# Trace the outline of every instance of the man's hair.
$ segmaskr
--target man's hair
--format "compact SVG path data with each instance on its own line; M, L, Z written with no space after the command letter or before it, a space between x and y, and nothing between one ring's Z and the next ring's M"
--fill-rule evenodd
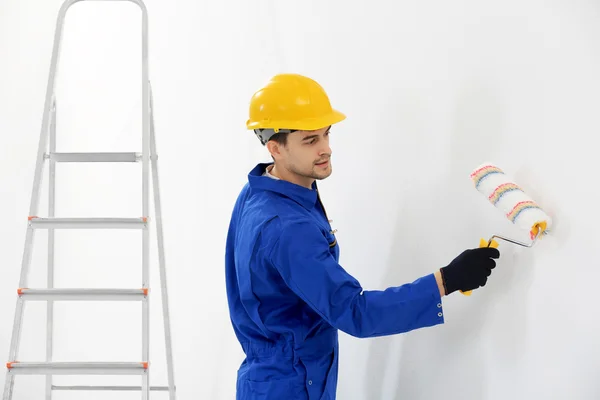
M274 141L279 144L285 146L287 145L287 141L288 137L291 132L278 132L271 137L270 140Z

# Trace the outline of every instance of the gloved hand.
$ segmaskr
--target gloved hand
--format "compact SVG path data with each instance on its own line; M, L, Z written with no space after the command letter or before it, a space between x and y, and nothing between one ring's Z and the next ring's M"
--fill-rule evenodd
M457 290L466 291L472 290L486 285L488 277L491 275L492 270L496 265L495 259L499 258L500 254L498 248L486 247L472 249L466 250L458 256L448 265L440 269L446 294L447 295Z

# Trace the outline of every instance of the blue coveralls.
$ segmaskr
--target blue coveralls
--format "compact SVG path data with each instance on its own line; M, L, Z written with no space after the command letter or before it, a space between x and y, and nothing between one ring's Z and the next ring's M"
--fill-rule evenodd
M335 400L338 371L338 329L352 336L363 338L401 333L420 328L444 323L440 294L433 273L411 283L382 290L364 291L359 282L339 265L339 247L314 184L312 190L283 180L277 180L262 175L269 164L259 164L248 174L248 182L242 189L233 209L226 245L226 282L231 321L236 335L246 356L238 371L236 400Z

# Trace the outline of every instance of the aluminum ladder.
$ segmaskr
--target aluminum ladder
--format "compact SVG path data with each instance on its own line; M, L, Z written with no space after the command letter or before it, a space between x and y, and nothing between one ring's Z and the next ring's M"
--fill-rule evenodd
M65 15L70 6L82 0L66 0L62 5L58 14L43 114L25 241L8 361L3 399L12 400L16 375L46 375L45 398L50 400L54 390L100 390L141 391L142 399L149 399L151 391L168 391L170 400L175 400L175 391L166 270L153 111L153 104L148 65L148 17L146 7L142 0L108 0L113 1L131 1L141 8L142 30L142 152L116 153L56 153L56 99L54 90ZM142 304L142 352L140 362L52 362L53 332L53 301L82 301L136 301ZM142 232L142 280L140 288L124 289L62 289L53 287L54 269L54 233L55 229L136 229ZM54 213L55 199L55 166L56 162L130 162L141 163L142 175L142 217L124 218L56 218ZM168 381L168 386L150 386L149 374L150 366L149 343L149 291L150 229L151 223L149 206L150 184L150 168L152 173L152 179L162 301ZM24 312L24 306L26 301L47 301L46 362L18 362L18 356ZM35 289L27 287L35 230L48 229L48 287ZM141 375L141 386L58 386L53 384L52 375ZM43 168L49 162L49 180L48 217L37 217Z

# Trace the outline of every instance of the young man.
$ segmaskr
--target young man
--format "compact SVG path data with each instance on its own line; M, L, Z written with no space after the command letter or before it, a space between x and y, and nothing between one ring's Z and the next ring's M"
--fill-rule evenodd
M346 119L343 114L333 109L323 88L310 78L294 74L281 74L274 77L252 97L247 128L252 129L271 154L275 163L259 164L252 170L234 206L226 246L226 282L231 321L236 335L246 356L238 371L236 399L293 400L332 400L336 398L338 367L338 330L362 338L391 335L444 323L441 297L458 290L467 291L484 286L499 256L497 248L481 248L466 250L446 266L411 283L380 290L367 290L339 264L339 246L318 193L316 181L327 178L332 172L329 132L332 125Z

